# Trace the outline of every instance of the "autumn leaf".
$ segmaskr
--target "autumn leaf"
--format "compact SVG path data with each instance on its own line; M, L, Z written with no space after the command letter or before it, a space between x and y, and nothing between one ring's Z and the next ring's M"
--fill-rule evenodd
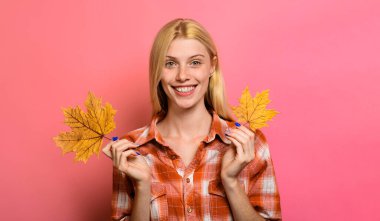
M241 96L239 100L240 105L232 108L233 112L237 117L239 122L245 122L249 123L251 129L254 131L257 129L268 126L267 122L273 118L273 117L279 113L278 111L266 109L267 105L270 103L269 96L269 90L265 90L260 93L257 93L253 99L250 93L248 87L246 87Z
M116 112L108 102L103 106L100 98L95 97L90 91L85 103L87 113L81 110L78 106L73 108L71 107L63 109L65 119L64 123L71 128L71 131L61 133L57 136L53 138L57 146L61 147L63 154L74 152L76 153L75 160L86 163L90 156L94 154L99 155L102 144L103 138L110 139L104 136L115 130L114 116Z

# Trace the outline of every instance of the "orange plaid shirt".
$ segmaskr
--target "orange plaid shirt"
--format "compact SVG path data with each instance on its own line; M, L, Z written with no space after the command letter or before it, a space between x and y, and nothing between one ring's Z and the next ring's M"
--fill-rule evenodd
M235 127L234 123L221 119L214 111L212 121L212 126L208 135L201 143L192 162L186 167L181 159L163 140L157 129L156 124L159 120L158 116L153 117L151 124L128 133L125 138L139 145L138 150L146 160L152 171L150 216L151 220L234 220L220 177L222 157L225 151L233 145L225 136L225 130L229 127ZM281 220L280 198L276 182L275 174L266 139L260 130L256 130L255 141L255 159L248 164L241 172L238 178L254 209L264 218L270 220ZM131 180L114 166L113 177L112 220L128 220L132 209L134 190Z

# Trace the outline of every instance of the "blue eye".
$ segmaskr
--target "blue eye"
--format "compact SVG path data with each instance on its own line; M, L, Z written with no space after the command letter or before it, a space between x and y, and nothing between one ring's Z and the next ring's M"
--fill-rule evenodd
M202 63L200 61L196 60L195 60L190 63L193 65L200 65Z
M171 61L169 61L165 63L165 66L168 68L170 68L174 66L175 64L175 62Z

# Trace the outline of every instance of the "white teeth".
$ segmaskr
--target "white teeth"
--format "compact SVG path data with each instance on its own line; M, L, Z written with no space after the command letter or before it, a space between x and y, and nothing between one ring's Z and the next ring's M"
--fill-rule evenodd
M176 90L180 92L187 92L192 91L195 87L196 86L193 86L189 87L175 87Z

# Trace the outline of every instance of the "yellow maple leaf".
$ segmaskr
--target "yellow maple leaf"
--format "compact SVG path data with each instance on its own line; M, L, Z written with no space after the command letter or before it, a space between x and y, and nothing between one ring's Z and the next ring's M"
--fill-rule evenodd
M113 131L115 128L114 116L116 112L108 102L103 106L100 98L95 97L90 91L85 102L87 113L81 110L78 106L73 108L71 107L63 109L65 119L64 123L70 127L71 131L61 133L57 136L53 138L57 146L61 147L63 154L70 152L76 152L75 160L86 163L90 156L94 154L99 155L103 139L104 138L110 139L104 136Z
M273 118L273 117L279 113L278 111L266 109L267 105L270 103L269 96L269 90L265 90L260 93L257 93L253 99L250 93L248 87L246 87L241 96L239 100L240 105L235 107L232 106L232 110L234 114L238 117L238 121L245 122L249 123L251 129L254 131L257 129L268 126L267 122Z

